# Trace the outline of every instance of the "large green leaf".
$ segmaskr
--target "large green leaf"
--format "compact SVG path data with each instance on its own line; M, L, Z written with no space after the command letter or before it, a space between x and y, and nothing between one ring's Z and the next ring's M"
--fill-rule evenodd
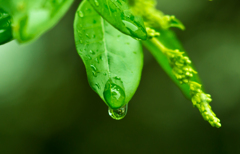
M148 40L146 41L142 41L142 42L146 48L150 51L160 65L168 75L180 89L183 93L188 99L191 99L190 92L190 88L188 84L180 84L179 80L176 78L172 71L172 69L169 63L169 61L168 59L163 53L152 41ZM178 40L174 34L171 30L160 30L160 35L157 39L168 48L173 50L178 49L181 51L183 51L183 49L181 45ZM195 81L199 83L200 83L200 80L197 74L193 74L193 76L191 79L191 81Z
M55 25L66 12L70 6L72 4L73 0L0 0L0 6L11 15L12 19L12 25L13 37L19 42L26 42L38 37L43 33Z
M147 39L147 35L143 21L141 17L133 15L130 9L129 10L128 1L126 0L88 0L99 14L111 24L122 32L135 38L137 38L145 40Z
M75 16L74 26L74 30L75 40L77 50L85 65L87 73L89 83L93 90L102 98L105 103L113 109L116 109L121 107L128 103L135 92L139 84L143 63L143 54L140 42L120 32L112 26L99 15L87 1L83 1L79 7Z
M0 45L1 45L8 42L12 40L12 35L11 22L11 18L9 14L4 11L4 10L0 8Z

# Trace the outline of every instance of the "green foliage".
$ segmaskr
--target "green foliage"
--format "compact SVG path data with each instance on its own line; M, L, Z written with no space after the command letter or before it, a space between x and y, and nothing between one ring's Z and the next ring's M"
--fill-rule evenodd
M1 28L0 35L0 45L1 45L8 42L12 40L12 36L11 21L11 16L2 9L0 7L0 30Z
M172 31L168 30L161 30L160 33L161 35L156 38L153 38L142 42L149 50L153 55L164 70L180 89L186 97L192 101L193 105L198 108L204 119L208 121L212 126L219 127L221 126L220 121L216 116L214 112L211 110L211 106L209 104L212 100L210 95L203 92L197 72L195 72L191 63L188 57L184 52L180 52L179 50L183 51L182 47L175 36Z
M38 37L56 24L66 12L69 8L73 1L74 0L62 0L60 1L52 0L0 0L0 6L11 15L12 19L12 34L17 41L21 43L27 42Z
M147 34L143 22L142 18L138 17L139 16L134 16L130 10L126 0L89 0L89 1L98 13L112 25L122 32L133 37L145 40L147 39Z
M75 32L74 30L75 39L77 50L83 61L85 65L87 72L88 80L90 85L94 91L98 93L101 98L113 109L117 109L123 106L129 102L136 90L138 86L140 80L143 63L143 53L141 48L141 44L136 40L118 31L99 15L87 1L81 3L78 9L75 17L74 26Z
M173 33L169 28L174 27L184 30L184 25L174 16L165 15L160 11L155 8L156 4L156 0L84 0L79 6L75 14L74 29L75 42L78 53L85 64L88 80L91 87L101 98L109 108L109 115L116 120L120 120L126 115L128 108L128 104L138 87L140 81L143 64L143 55L141 43L150 51L160 65L188 99L192 101L193 105L198 108L203 118L209 122L213 127L221 127L220 121L212 110L209 104L212 100L210 95L205 93L200 82L197 72L196 72L190 59ZM2 28L0 32L0 43L2 44L11 40L12 36L20 43L24 43L37 38L56 24L69 8L74 0L7 0L0 0L0 5L3 10L0 10L0 27Z
M180 89L183 93L188 99L191 99L190 93L190 89L188 85L186 84L181 84L175 75L170 63L168 58L161 49L159 49L155 42L151 41L152 40L148 40L146 41L142 41L142 42L146 48L150 51L160 65L168 75ZM158 38L157 36L158 43L161 42L164 47L170 50L174 50L173 51L176 49L183 50L183 49L181 45L174 34L171 30L161 30L159 31L161 35ZM191 80L200 83L198 76L195 74L193 74L193 76Z

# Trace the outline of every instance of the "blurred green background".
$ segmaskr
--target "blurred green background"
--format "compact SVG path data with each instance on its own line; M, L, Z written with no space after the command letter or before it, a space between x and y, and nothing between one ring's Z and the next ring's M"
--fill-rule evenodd
M97 94L89 87L84 66L75 49L73 33L73 26L74 14L79 2L75 2L63 19L52 29L46 33L39 39L29 44L20 45L14 41L0 47L0 154L61 154L130 153L210 154L240 154L240 42L240 8L240 0L215 0L211 2L204 0L158 0L158 8L167 14L175 15L187 26L185 31L175 30L184 47L189 54L197 69L207 92L211 94L213 99L212 108L221 120L222 125L220 129L212 128L201 116L198 110L192 107L192 103L184 98L180 91L168 77L149 53L145 51L145 63L141 83L135 95L129 104L129 110L127 116L122 121L116 121L110 118L107 113L107 107Z

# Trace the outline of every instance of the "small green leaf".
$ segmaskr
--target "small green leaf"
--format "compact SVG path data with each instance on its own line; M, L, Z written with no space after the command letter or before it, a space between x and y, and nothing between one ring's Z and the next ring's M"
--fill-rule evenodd
M89 83L92 88L103 100L109 107L113 109L117 109L123 106L128 103L134 94L139 84L143 63L143 54L142 50L141 45L138 41L120 32L112 26L99 15L90 4L89 2L83 1L76 12L74 24L74 29L75 41L77 50L85 65L87 73Z
M9 14L4 11L4 10L0 8L0 45L4 44L12 40L12 35L11 22L11 18Z
M146 40L147 38L147 34L143 22L142 18L138 16L134 16L129 8L127 0L88 0L99 14L105 19L112 25L122 32L135 38Z
M37 38L46 31L48 30L56 24L66 12L70 6L72 4L73 0L0 0L0 6L10 14L12 18L12 30L13 36L17 41L21 43L30 41L36 38Z

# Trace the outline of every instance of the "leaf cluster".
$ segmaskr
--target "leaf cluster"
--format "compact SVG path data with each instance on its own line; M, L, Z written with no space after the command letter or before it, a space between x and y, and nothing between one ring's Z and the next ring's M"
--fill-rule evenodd
M184 25L174 16L166 15L155 8L156 0L83 0L76 11L74 23L74 36L77 51L85 66L89 83L91 87L101 98L109 108L109 115L117 120L121 119L127 114L127 106L138 87L140 82L143 65L143 56L142 45L144 45L153 55L160 65L188 99L192 101L194 106L198 108L205 120L209 121L212 126L221 127L220 121L211 109L210 103L211 101L210 95L205 93L203 90L198 76L191 61L174 34L169 28L174 27L184 30ZM56 24L67 11L73 2L73 0L0 0L0 44L3 44L14 39L21 43L25 43L33 40L37 38Z

